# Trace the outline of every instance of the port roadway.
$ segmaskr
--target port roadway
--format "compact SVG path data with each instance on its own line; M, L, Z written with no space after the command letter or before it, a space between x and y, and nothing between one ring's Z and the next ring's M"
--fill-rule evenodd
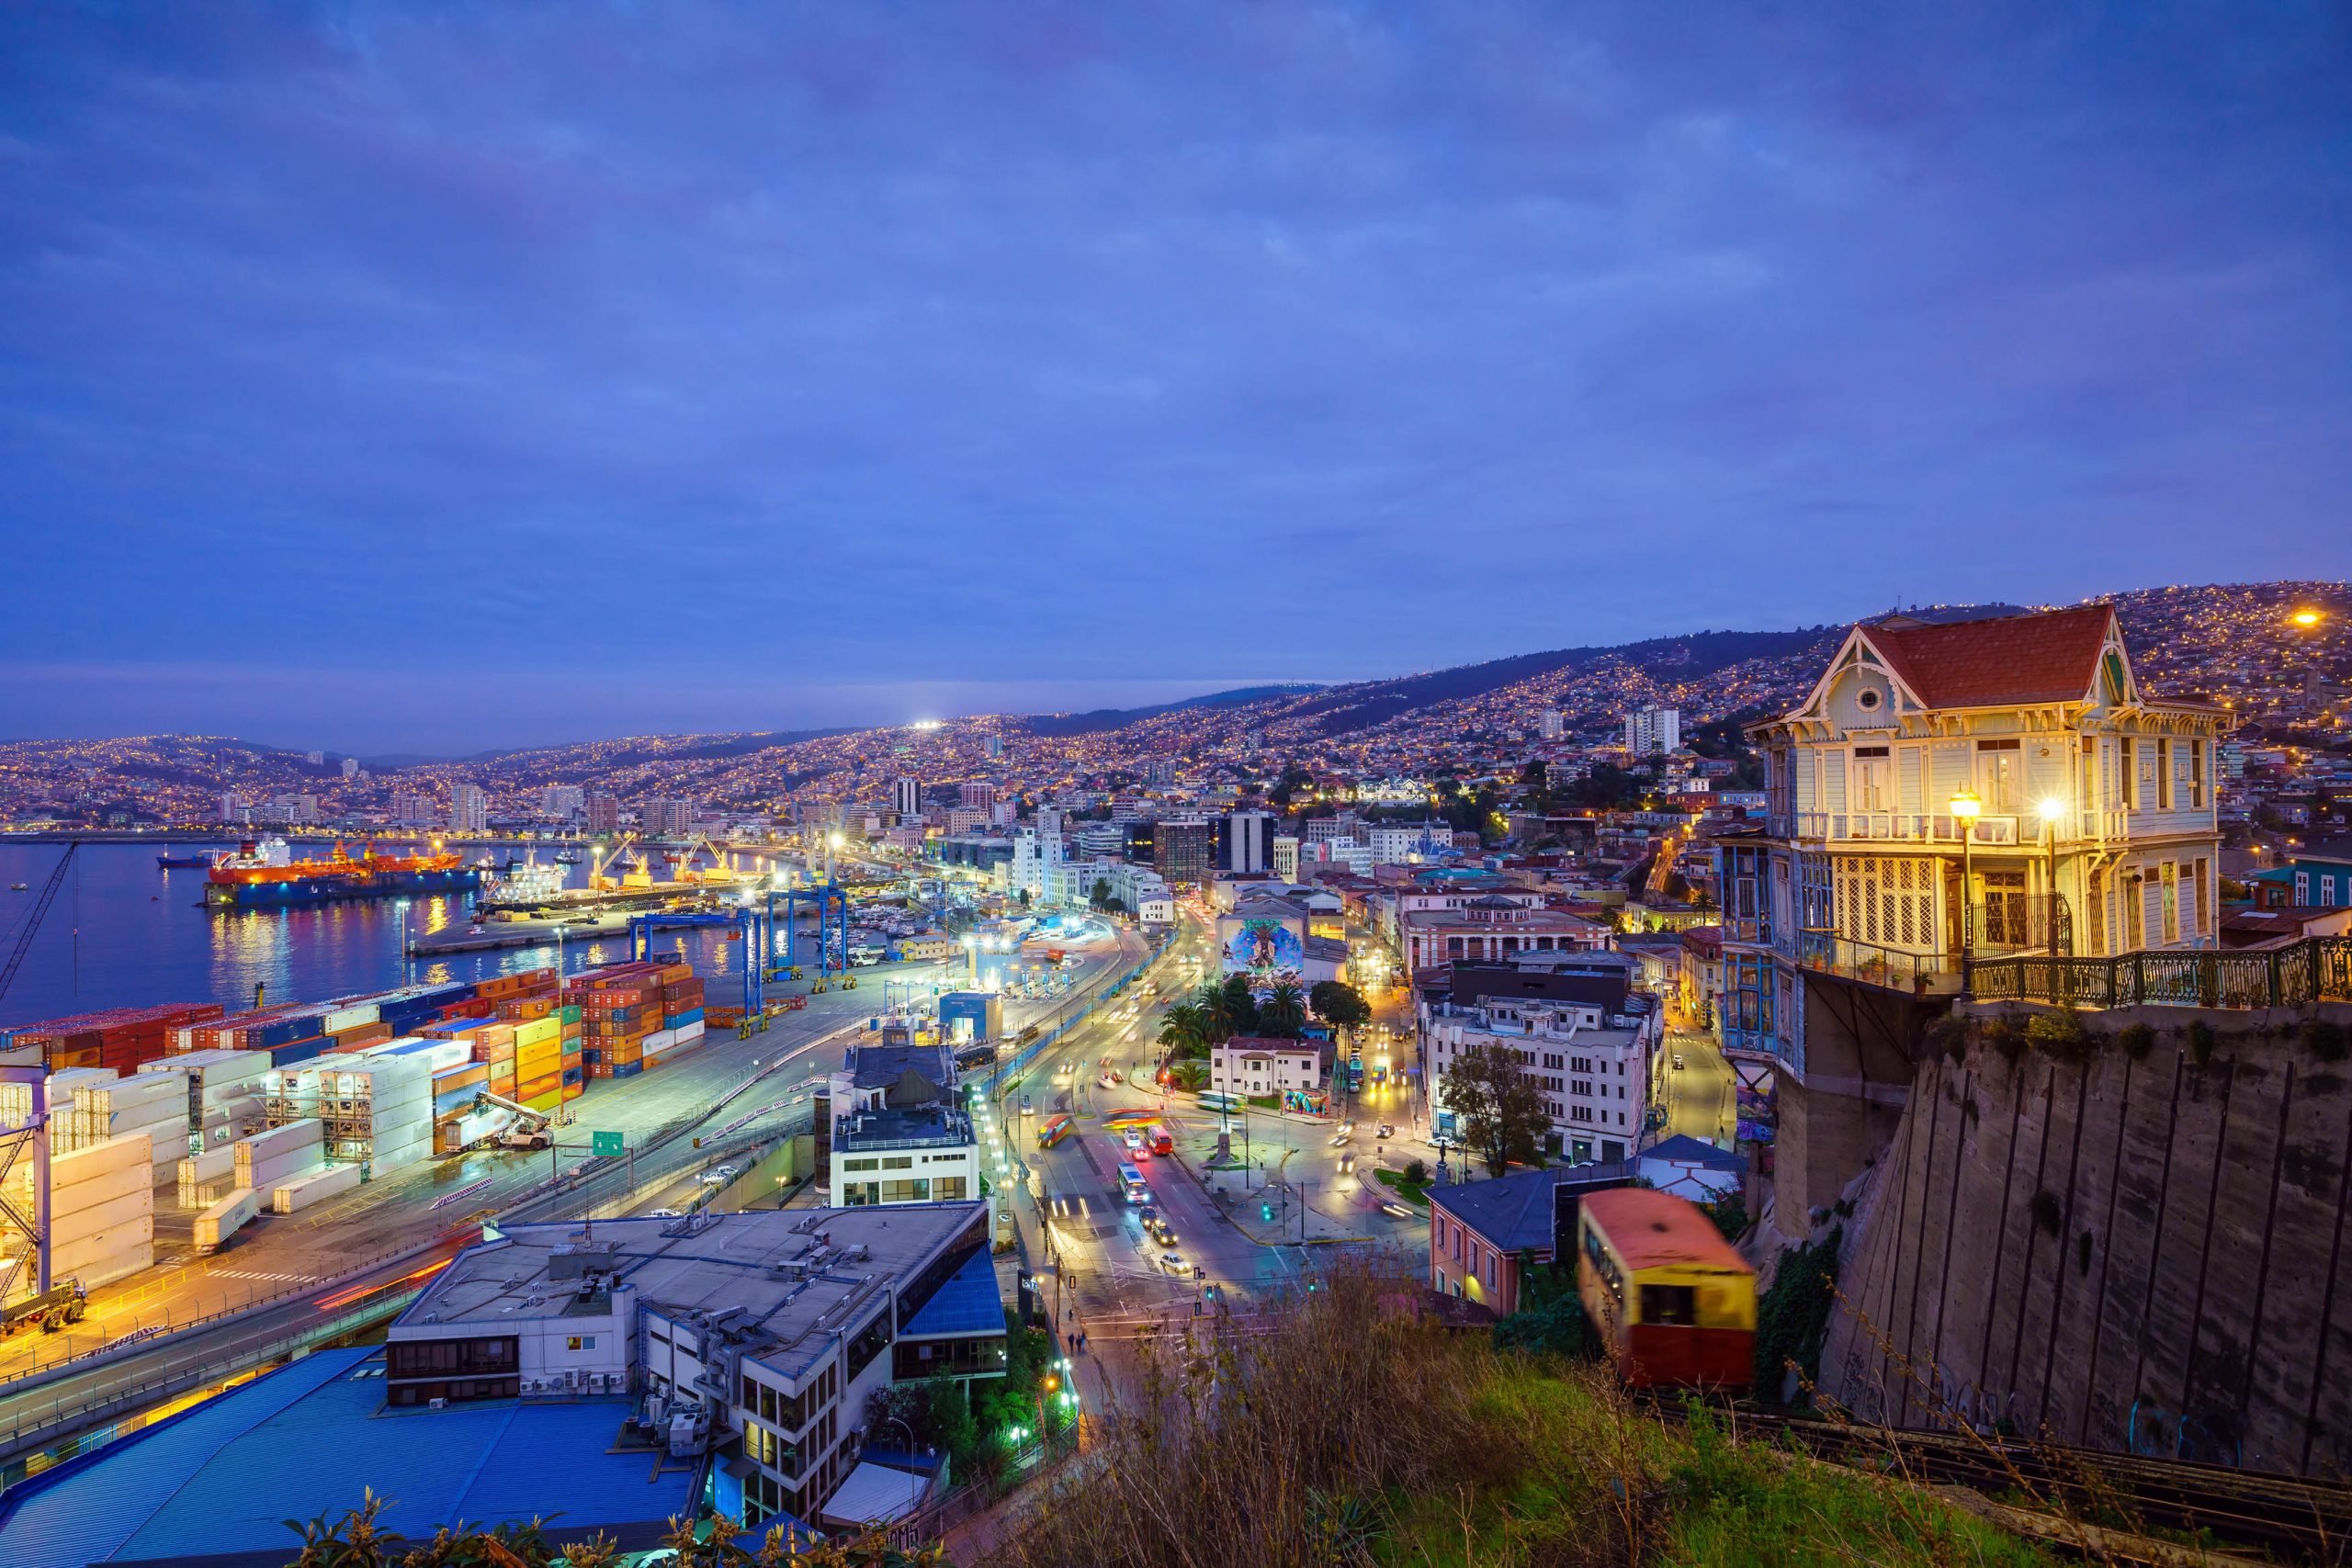
M482 1151L420 1164L295 1216L263 1216L215 1256L193 1254L193 1211L158 1206L155 1268L93 1293L90 1315L71 1333L21 1335L0 1343L0 1460L85 1428L118 1400L153 1404L202 1368L217 1372L281 1345L291 1334L330 1328L356 1304L471 1245L484 1217L548 1218L627 1207L632 1178L638 1189L712 1156L693 1137L747 1121L728 1136L745 1141L808 1122L808 1104L795 1089L832 1063L820 1046L842 1043L882 1010L885 979L958 986L965 967L959 963L858 970L859 989L821 993L746 1038L717 1031L682 1059L626 1080L594 1079L551 1152ZM1112 940L1073 949L1072 989L1061 997L1006 1002L1006 1029L1047 1028L1145 955L1143 939L1124 928ZM595 1161L589 1152L590 1131L623 1132L638 1161Z

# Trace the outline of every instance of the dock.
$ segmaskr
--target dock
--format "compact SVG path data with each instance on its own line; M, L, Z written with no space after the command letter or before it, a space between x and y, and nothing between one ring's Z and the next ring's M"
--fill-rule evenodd
M561 921L518 920L488 922L477 930L468 925L411 939L406 952L411 958L430 958L459 953L546 945L558 941L559 931L562 945L605 942L628 936L628 921L627 914L584 914L577 919Z

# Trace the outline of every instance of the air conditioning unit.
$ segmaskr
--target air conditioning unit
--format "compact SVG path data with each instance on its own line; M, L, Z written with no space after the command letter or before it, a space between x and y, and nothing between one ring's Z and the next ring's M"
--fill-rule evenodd
M428 1399L428 1408L432 1410L441 1410L446 1409L447 1403L446 1398L437 1396Z

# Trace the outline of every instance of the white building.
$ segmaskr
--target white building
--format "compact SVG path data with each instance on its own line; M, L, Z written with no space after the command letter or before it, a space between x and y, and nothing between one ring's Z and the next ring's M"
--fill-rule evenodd
M1422 1009L1422 1040L1432 1083L1432 1104L1443 1112L1442 1076L1466 1050L1497 1044L1508 1047L1542 1095L1553 1123L1546 1149L1576 1162L1623 1160L1637 1145L1645 1115L1649 1054L1657 1040L1660 1013L1643 998L1626 998L1645 1005L1645 1011L1611 1013L1598 1005L1563 1000L1490 998L1477 1007L1433 1004Z
M543 787L541 793L540 812L543 818L557 821L566 821L582 813L585 808L586 794L583 786L565 784L549 784Z
M1366 829L1373 865L1416 863L1453 853L1453 830L1450 825L1441 821L1411 824L1374 824Z
M452 832L463 834L477 834L486 831L488 824L488 807L486 793L476 785L462 783L452 785L449 828Z
M893 804L896 814L902 820L920 818L922 812L921 785L914 777L902 775L894 780L893 792Z
M1555 708L1544 710L1539 714L1539 733L1542 739L1547 742L1556 741L1562 739L1564 732L1564 716L1561 711Z
M236 792L224 792L219 798L218 821L223 825L244 826L250 819L249 809Z
M1173 894L1163 886L1159 891L1140 895L1134 907L1136 919L1144 925L1172 925L1176 919L1176 906Z
M1321 1081L1321 1047L1298 1041L1238 1036L1211 1048L1210 1088L1214 1091L1249 1096L1274 1095L1288 1089L1314 1089Z
M1286 883L1295 883L1298 877L1300 841L1295 834L1276 834L1271 841L1271 868L1276 877Z
M353 757L345 757L340 760L339 768L341 776L347 781L358 776L360 766L358 760Z
M1624 723L1625 747L1634 759L1668 753L1679 750L1681 744L1679 708L1646 706L1626 716Z
M694 832L695 809L692 801L681 798L656 798L647 802L640 811L640 819L648 833L667 837L684 837Z
M1264 811L1236 811L1227 819L1227 869L1238 874L1263 874L1271 868L1271 838L1274 816Z

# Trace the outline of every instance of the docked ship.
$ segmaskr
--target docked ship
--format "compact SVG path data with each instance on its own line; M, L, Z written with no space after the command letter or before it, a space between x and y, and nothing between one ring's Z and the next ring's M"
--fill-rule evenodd
M237 853L221 856L209 870L206 904L216 908L272 908L363 898L474 892L481 887L481 874L452 854L379 855L371 849L357 857L348 855L339 841L329 859L294 860L284 839L243 843Z
M213 863L214 857L209 852L200 852L186 855L169 855L160 854L155 857L160 869L209 869Z

